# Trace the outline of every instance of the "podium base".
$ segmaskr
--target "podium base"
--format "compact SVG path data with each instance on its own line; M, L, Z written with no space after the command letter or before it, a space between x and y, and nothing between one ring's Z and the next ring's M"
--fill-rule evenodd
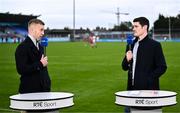
M20 113L59 113L59 111L57 110L54 111L44 112L33 111L35 112L31 111L23 111Z
M150 110L142 110L131 108L130 109L131 112L129 113L162 113L162 109L158 109Z

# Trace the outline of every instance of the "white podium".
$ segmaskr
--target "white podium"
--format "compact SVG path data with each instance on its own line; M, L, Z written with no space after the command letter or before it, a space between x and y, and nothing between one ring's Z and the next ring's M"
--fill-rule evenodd
M34 111L39 111L43 113L46 113L45 110L49 110L52 113L56 113L60 112L58 110L61 108L69 107L74 105L73 98L74 94L70 93L60 92L44 92L40 93L33 93L19 94L11 96L10 97L10 108L17 110L28 111L30 111L29 110L33 112ZM49 113L48 111L47 113Z
M131 113L162 113L162 111L161 109L149 110L145 110L135 109L132 107L162 107L174 105L178 102L176 102L176 97L177 93L169 91L151 90L134 90L130 91L123 91L117 92L115 93L116 97L115 103L119 105L125 106L129 106L131 110Z

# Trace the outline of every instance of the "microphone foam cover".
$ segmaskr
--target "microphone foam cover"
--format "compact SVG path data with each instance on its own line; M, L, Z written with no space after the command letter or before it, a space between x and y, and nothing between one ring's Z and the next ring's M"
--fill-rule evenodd
M127 37L127 44L132 44L133 42L133 38L134 38L132 34L128 34Z
M43 37L41 40L41 46L46 47L48 46L48 38L47 37Z

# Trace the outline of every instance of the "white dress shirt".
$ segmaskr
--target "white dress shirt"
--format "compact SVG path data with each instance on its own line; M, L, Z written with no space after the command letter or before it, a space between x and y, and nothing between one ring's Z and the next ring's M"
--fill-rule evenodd
M37 48L39 51L39 44L36 39L29 34L28 35L34 44Z
M136 65L137 53L139 45L139 41L137 41L134 46L133 51L133 60L132 73L132 85L134 85L134 82L135 70Z

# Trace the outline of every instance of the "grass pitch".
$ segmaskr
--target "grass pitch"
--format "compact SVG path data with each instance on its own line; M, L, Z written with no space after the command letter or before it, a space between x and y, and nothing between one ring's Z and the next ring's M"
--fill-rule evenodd
M114 92L126 90L127 78L127 72L122 71L121 64L122 58L124 57L125 47L125 43L116 42L110 43L98 43L98 48L91 48L81 42L61 42L59 43L49 43L47 50L47 54L49 62L48 68L49 72L52 82L52 91L59 92L70 92L75 94L74 100L75 106L61 110L61 112L79 112L84 113L88 112L115 113L124 112L124 107L119 106L114 103L115 99ZM14 54L17 44L0 44L0 108L0 112L16 112L9 109L9 96L13 95L18 93L19 80L19 76L16 71ZM177 92L179 95L180 91L180 53L178 49L180 48L180 43L170 42L161 42L168 67L168 69L165 74L161 77L160 82L161 90L168 90ZM180 106L178 103L177 105L163 108L163 112L180 112ZM179 100L180 96L177 94L177 102L180 102Z

